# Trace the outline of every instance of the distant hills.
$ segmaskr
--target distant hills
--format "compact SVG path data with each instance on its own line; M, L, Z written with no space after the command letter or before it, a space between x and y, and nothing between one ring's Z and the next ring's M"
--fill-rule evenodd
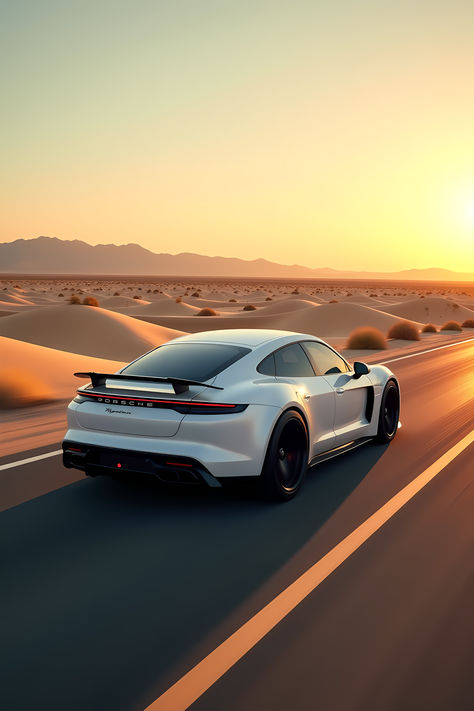
M119 246L111 244L93 246L79 240L63 240L53 237L42 236L31 239L20 239L7 243L0 243L0 273L46 274L135 275L234 277L301 278L393 279L402 280L473 281L474 273L461 273L439 268L415 269L392 272L362 272L321 268L314 269L298 265L283 265L263 259L249 260L216 256L212 257L193 253L182 253L174 255L166 253L155 253L136 244L130 244Z

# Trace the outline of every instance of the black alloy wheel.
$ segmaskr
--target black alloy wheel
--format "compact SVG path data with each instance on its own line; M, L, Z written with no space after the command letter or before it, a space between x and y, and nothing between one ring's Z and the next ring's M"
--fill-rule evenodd
M389 381L386 386L383 394L380 408L379 421L377 436L378 441L387 443L393 439L398 429L400 402L398 388L394 381Z
M261 477L262 490L265 498L276 501L286 501L294 497L299 490L304 480L308 464L308 440L306 427L302 417L296 410L291 410L284 413L277 422L271 437Z

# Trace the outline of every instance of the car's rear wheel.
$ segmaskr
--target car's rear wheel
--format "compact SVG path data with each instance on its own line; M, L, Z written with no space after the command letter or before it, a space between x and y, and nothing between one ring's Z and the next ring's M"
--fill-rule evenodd
M301 487L305 477L308 463L308 440L306 428L304 421L300 414L294 410L289 410L282 415L275 426L269 443L265 460L261 475L261 486L264 497L274 501L286 501L294 497Z
M378 430L376 439L377 441L386 443L391 441L394 437L398 428L400 401L398 388L394 381L389 381L386 386L383 394L380 408Z

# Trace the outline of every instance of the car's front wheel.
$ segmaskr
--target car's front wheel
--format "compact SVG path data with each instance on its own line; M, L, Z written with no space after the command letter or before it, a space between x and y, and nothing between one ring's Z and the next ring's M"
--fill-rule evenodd
M376 439L380 442L388 443L393 439L398 429L400 401L398 388L394 381L389 381L386 386L382 396L379 417L378 430Z
M286 501L294 497L300 489L305 477L308 463L308 438L305 424L301 415L296 410L289 410L282 415L275 426L269 443L265 460L261 475L261 486L264 497L274 501Z

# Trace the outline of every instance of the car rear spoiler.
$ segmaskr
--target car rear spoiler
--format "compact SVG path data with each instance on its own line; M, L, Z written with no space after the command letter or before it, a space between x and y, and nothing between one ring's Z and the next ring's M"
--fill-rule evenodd
M196 385L219 390L223 390L223 388L202 382L184 378L164 377L146 376L130 375L119 373L110 374L91 372L77 372L73 375L79 378L90 378L93 387L105 385L106 380L110 379L117 380L158 383L166 383L171 384L174 390L175 394L179 394L188 391L190 385Z

